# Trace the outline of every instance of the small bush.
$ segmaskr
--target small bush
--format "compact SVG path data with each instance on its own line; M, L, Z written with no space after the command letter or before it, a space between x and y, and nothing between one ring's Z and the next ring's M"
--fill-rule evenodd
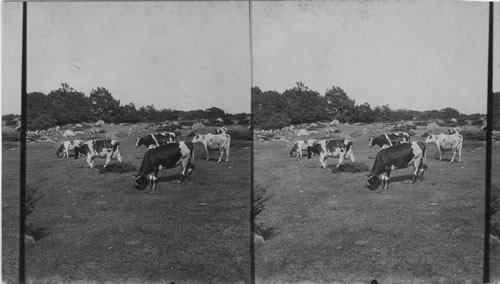
M2 139L3 141L16 142L20 141L20 133L18 132L3 132L2 135Z
M26 186L25 191L25 205L24 203L25 210L25 234L28 239L36 240L39 239L37 235L37 230L34 226L31 220L31 216L35 209L36 203L43 197L39 195L37 197L37 188L30 186Z
M500 188L496 186L493 186L491 190L490 214L490 234L496 237L500 237L500 214L499 216L500 208Z
M334 167L332 171L333 173L344 172L349 172L353 173L360 172L368 171L369 170L369 166L364 163L360 162L356 162L352 163L346 163L342 164L338 167Z
M461 132L462 137L463 135L464 141L485 141L486 139L486 132L480 131L465 131Z
M99 169L99 173L103 174L104 173L114 172L115 173L124 173L129 172L136 171L136 168L132 163L128 162L124 162L122 163L116 163L108 164L108 166L104 168Z

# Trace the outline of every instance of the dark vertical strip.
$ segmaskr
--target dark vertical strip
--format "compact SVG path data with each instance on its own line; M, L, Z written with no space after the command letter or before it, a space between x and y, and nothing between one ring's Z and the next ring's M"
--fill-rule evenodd
M25 244L24 240L25 232L25 197L26 181L25 177L26 167L26 128L27 116L26 112L27 98L27 70L26 66L27 64L26 60L27 42L27 2L23 2L22 39L22 57L21 61L22 66L21 77L21 140L20 163L20 219L19 252L19 283L25 283L25 263L24 259L25 251Z
M255 216L254 205L254 145L254 140L252 138L251 153L251 179L250 202L251 206L250 213L250 234L251 232L250 241L250 283L255 283L255 240L254 235L255 229L254 214ZM251 125L252 137L253 137L253 133L254 129L253 124L254 124L253 109L253 102L252 89L254 85L253 70L253 48L252 25L252 5L251 0L249 0L249 35L250 69L250 88L251 104L250 108L251 114Z
M489 2L489 26L488 47L487 94L487 130L486 137L487 141L486 146L486 170L485 193L485 219L484 242L483 273L483 283L489 283L489 275L490 257L489 253L490 225L490 217L491 211L490 212L491 197L491 182L492 156L491 158L492 150L492 138L493 116L493 90L492 86L493 72L493 2Z

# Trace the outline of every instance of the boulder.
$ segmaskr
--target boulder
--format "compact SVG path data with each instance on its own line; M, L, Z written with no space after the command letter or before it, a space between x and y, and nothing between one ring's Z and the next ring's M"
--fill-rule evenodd
M77 135L71 130L65 130L63 134L64 137L73 137Z
M104 124L106 123L102 120L97 121L94 125L94 126L99 127L106 125Z
M297 136L308 136L309 134L309 132L305 129L301 129L297 132Z
M336 119L334 120L333 120L328 124L331 126L336 126L340 125L340 121Z

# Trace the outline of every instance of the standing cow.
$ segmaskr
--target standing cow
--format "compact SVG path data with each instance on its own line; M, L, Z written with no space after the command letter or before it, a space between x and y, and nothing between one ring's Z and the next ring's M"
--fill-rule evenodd
M376 145L377 145L383 149L390 147L397 144L406 143L410 142L410 137L409 133L405 132L397 132L393 133L386 133L376 137L372 136L369 140L369 145L368 145L370 148Z
M426 138L425 143L435 143L437 147L439 154L439 160L442 161L442 152L448 151L452 151L453 155L450 162L451 164L454 160L458 151L459 156L457 161L461 162L462 148L463 140L463 136L457 131L450 135L443 134L435 135L431 134Z
M90 168L94 168L94 159L97 157L102 158L106 158L105 167L109 164L112 159L117 159L121 164L122 160L119 148L119 142L116 140L91 140L84 143L80 146L74 147L75 157L77 160L80 154L87 156L86 160Z
M301 157L303 156L302 153L303 150L307 150L308 147L311 147L315 145L317 140L313 139L308 139L310 140L300 140L295 143L290 151L290 157L293 157L294 152L295 153L297 154L296 157Z
M320 162L323 168L327 168L327 157L339 157L339 159L336 167L338 168L340 165L349 154L350 161L355 162L355 158L353 152L353 144L351 140L347 139L328 139L324 140L320 140L313 146L308 147L308 159L310 159L313 153L320 154Z
M196 167L192 163L193 152L194 148L192 143L190 142L181 141L181 142L162 145L153 149L148 150L144 155L139 172L135 177L137 189L142 190L147 186L150 192L154 192L158 179L158 172L163 169L174 168L181 164L182 169L181 172L181 179L177 182L182 183L186 177L190 178L192 170Z
M60 146L56 153L56 157L59 158L62 152L62 158L69 158L69 150L74 150L74 148L82 145L83 144L83 140L75 140L71 141L64 141Z
M209 161L209 152L216 151L220 151L220 156L218 162L222 160L224 153L226 154L226 162L228 162L229 156L230 142L231 138L229 134L221 133L223 134L215 134L209 133L207 134L196 134L193 139L191 143L195 143L199 142L203 144L206 152L206 160Z
M388 189L389 180L391 171L400 168L406 168L412 165L414 166L414 176L411 183L414 183L419 176L421 181L423 179L423 175L427 167L424 163L426 152L426 147L424 143L420 142L413 142L409 143L403 143L384 149L377 153L373 167L370 174L368 175L369 189L376 190L381 184L384 189Z
M173 143L176 141L176 134L172 132L161 132L163 133L159 133L149 134L147 135L142 137L138 137L136 140L136 148L138 148L142 145L144 145L150 149L166 144Z

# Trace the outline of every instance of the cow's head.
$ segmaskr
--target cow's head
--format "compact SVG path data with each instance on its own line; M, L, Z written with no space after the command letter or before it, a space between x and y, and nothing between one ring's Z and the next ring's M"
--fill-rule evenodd
M374 146L374 138L376 137L371 136L373 137L370 137L368 146L370 147L370 148Z
M192 140L192 143L202 142L202 138L201 135L197 134L196 133Z
M290 151L290 157L293 157L293 153L294 153L296 152L298 147L298 143L295 143Z
M80 151L81 151L81 146L78 146L74 147L74 153L75 159L78 159Z
M134 176L135 180L135 186L137 190L144 190L146 186L146 179L143 177L139 175L135 175L137 176Z
M437 141L437 136L432 134L428 134L430 135L426 137L425 143L432 143Z
M139 137L137 138L136 139L136 148L139 148L142 144L142 139L143 138Z
M369 175L367 177L368 179L368 183L370 183L366 186L371 190L375 190L379 187L380 183L380 179L377 176Z

